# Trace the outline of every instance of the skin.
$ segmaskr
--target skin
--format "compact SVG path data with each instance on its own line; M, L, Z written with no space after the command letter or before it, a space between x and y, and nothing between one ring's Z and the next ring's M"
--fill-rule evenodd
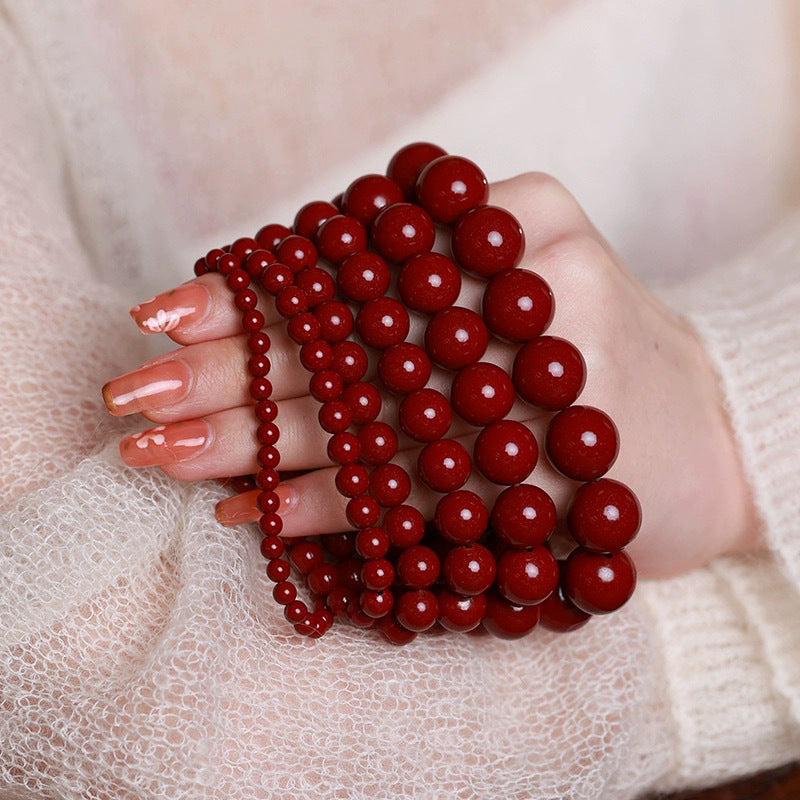
M620 431L620 454L607 476L631 486L644 509L642 529L628 549L642 578L664 578L686 572L721 555L755 551L762 546L760 527L726 411L718 377L690 323L661 304L630 272L598 232L569 192L554 177L532 172L491 186L490 202L513 212L525 230L527 245L521 267L537 272L551 285L557 305L548 333L574 342L586 360L587 381L578 403L598 407L610 415ZM195 378L187 397L169 407L146 409L141 414L157 425L203 417L215 432L205 450L188 460L159 467L174 479L192 481L255 472L256 422L248 393L247 350L232 296L220 274L208 274L191 281L207 286L213 303L203 320L180 324L166 334L182 347L144 363L151 364L178 356L194 370ZM267 316L272 342L270 376L279 405L281 469L309 471L282 484L284 537L348 530L345 501L333 485L336 469L326 457L327 436L314 421L319 404L308 395L308 374L297 361L297 347L289 340L268 298L261 296L258 306ZM552 495L561 518L577 485L554 472L543 455L529 479ZM510 415L528 424L541 445L550 415L518 402ZM457 304L480 310L482 282L466 278ZM415 483L409 501L431 518L438 496ZM514 349L495 341L484 358L510 369ZM397 460L412 473L419 445L403 438ZM491 500L499 490L475 476L466 486ZM476 429L455 424L450 433L470 448ZM396 411L395 400L386 396L381 419L391 420ZM442 390L448 385L448 374L434 372L431 385ZM419 319L408 339L420 343L424 326ZM225 521L225 500L218 506L218 518Z

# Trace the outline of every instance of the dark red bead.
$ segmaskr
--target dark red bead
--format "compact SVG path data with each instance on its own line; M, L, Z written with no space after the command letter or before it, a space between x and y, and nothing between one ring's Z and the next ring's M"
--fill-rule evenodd
M504 418L511 409L514 401L514 390L509 376L502 368L488 362L477 362L461 369L453 380L450 399L453 408L465 421L477 426L484 426Z
M284 552L284 541L276 534L267 534L262 538L260 549L263 557L271 560L282 556Z
M367 233L361 222L351 216L337 215L327 220L318 230L315 237L315 241L320 255L333 264L339 264L348 256L367 250Z
M293 284L293 273L285 264L275 263L266 268L263 272L260 279L262 285L267 292L272 295L276 295L283 289Z
M259 248L259 245L254 238L247 237L243 237L235 240L231 247L231 253L237 256L244 261L250 254Z
M588 481L600 477L608 471L616 459L618 452L618 435L616 427L610 417L598 409L588 406L572 406L555 415L551 421L547 432L545 445L547 454L552 465L565 476L574 480Z
M234 492L241 493L241 492L250 491L256 488L254 479L251 474L244 474L246 475L234 476L229 479L230 485Z
M352 463L340 467L336 475L335 481L338 491L346 497L355 497L363 494L367 491L369 484L369 474L365 467L359 464Z
M290 546L289 553L289 558L291 562L300 573L307 574L317 567L322 565L324 560L324 552L321 546L315 542L305 541L300 541Z
M505 489L496 499L490 516L491 525L495 533L507 544L522 547L531 547L544 544L552 534L555 528L557 518L555 506L549 495L539 487L528 484L522 484Z
M240 269L243 260L238 256L231 253L226 253L217 260L217 269L222 275L226 276L235 270Z
M312 311L319 321L321 328L320 334L323 339L329 342L337 342L343 340L353 331L353 316L348 306L341 302L333 300L321 303Z
M461 289L461 275L456 265L448 258L438 253L430 252L415 256L405 262L399 273L397 288L401 298L407 307L423 313L434 313L450 307L456 302Z
M376 174L369 174L354 180L343 194L342 203L344 212L360 221L364 225L369 225L383 209L404 199L403 191L395 181L385 176Z
M496 570L496 564L494 556L485 546L477 543L471 543L465 545L454 547L445 556L442 567L443 578L449 588L453 591L463 595L473 595L481 593L490 588L495 580Z
M386 616L392 609L394 605L394 594L388 589L383 591L377 592L373 590L367 589L362 591L359 597L359 602L362 612L372 618L376 619Z
M201 257L202 258L197 259L194 265L193 270L195 275L199 277L200 276L207 273L209 270L207 266L205 258Z
M343 208L343 197L344 193L341 192L331 199L331 203L341 212Z
M360 449L358 438L353 434L346 431L334 434L329 441L327 447L327 453L329 458L336 463L342 465L352 464L358 460Z
M343 383L341 378L338 373L329 369L319 371L312 376L309 383L309 391L312 396L321 403L338 399L341 395L343 388Z
M387 510L383 522L383 526L393 546L402 549L419 543L425 535L425 520L421 513L413 507L408 505L400 505Z
M296 235L289 235L281 242L276 251L276 255L279 262L287 266L295 274L304 268L315 266L317 261L317 251L312 241L305 237Z
M418 142L406 146L399 150L392 158L387 167L387 175L398 184L407 199L414 200L416 183L420 173L425 166L435 159L447 154L445 150L434 144L423 142Z
M405 628L398 624L393 615L389 614L380 619L377 626L384 637L389 643L400 646L410 643L418 634Z
M346 430L349 426L351 422L352 416L348 405L340 400L331 400L323 404L318 413L318 419L323 430L329 433L338 433Z
M262 377L270 372L271 364L269 359L265 354L255 353L248 360L248 369L251 375L255 377Z
M281 605L287 605L296 599L297 593L295 586L288 581L284 580L275 584L272 594L277 603Z
M402 592L396 600L395 609L395 615L399 623L409 630L417 632L425 631L435 623L438 616L438 603L434 593L426 589L417 589Z
M308 310L308 305L305 293L300 289L294 286L288 286L279 290L275 298L275 306L278 313L285 317L290 317Z
M254 309L243 312L242 317L242 325L243 331L248 333L260 330L265 326L265 319L262 313Z
M369 480L371 494L381 506L390 507L399 505L405 501L409 495L411 486L409 476L403 468L394 464L385 463L374 467Z
M251 277L260 279L266 269L276 262L276 258L272 252L262 249L258 249L251 253L244 262L244 268Z
M374 246L383 257L394 262L402 262L418 254L430 251L435 241L435 228L431 217L423 208L407 203L398 203L384 209L375 219L372 229L372 242Z
M327 609L323 607L315 611L315 616L319 624L324 630L328 630L333 625L334 619L333 614Z
M451 224L463 213L485 203L488 197L488 182L484 174L474 162L462 157L445 155L433 160L421 171L416 184L416 198L437 223Z
M262 331L251 332L248 338L247 343L250 351L254 354L263 354L267 352L272 344L268 334Z
M280 462L280 452L272 445L263 445L258 451L257 456L257 460L260 466L266 468L272 468L277 469L278 465Z
M395 576L395 571L392 563L384 558L367 560L361 568L360 573L363 584L366 588L376 591L382 591L388 588L393 583Z
M381 297L367 302L359 310L356 317L356 330L366 345L379 349L384 349L390 346L404 341L408 333L410 325L408 313L399 301L389 297Z
M584 387L586 370L583 358L578 350L569 342L561 338L549 336L540 336L528 342L519 349L515 358L512 373L512 381L517 392L527 402L544 409L554 411L566 408L574 403Z
M227 288L233 292L237 292L248 287L250 283L250 275L242 269L238 269L233 271L226 276L226 282Z
M473 455L475 465L486 478L496 484L509 485L523 482L533 470L538 459L538 447L535 437L525 424L517 421L503 419L490 424L481 431L474 444Z
M357 303L363 303L383 296L388 288L390 281L390 270L384 259L375 253L365 251L350 256L343 261L337 272L336 281L341 292L347 299Z
M239 310L244 311L256 308L258 298L256 294L252 289L247 288L237 291L234 297L234 303Z
M457 544L462 544L474 541L483 535L487 527L489 514L482 500L473 492L466 490L458 490L442 497L437 506L434 519L436 527L442 536L448 540Z
M295 600L284 607L284 615L287 621L296 624L304 620L308 615L309 611L305 603L300 600Z
M441 587L437 592L437 597L439 608L438 622L450 632L465 633L477 627L480 623L486 611L486 597L483 593L470 596L464 596Z
M257 429L257 438L263 445L273 445L278 441L280 436L278 427L273 423L260 423Z
M333 299L335 292L334 280L327 271L318 267L307 267L295 275L295 285L302 289L306 294L309 308L314 308L320 304Z
M300 362L306 370L314 372L328 368L332 362L332 349L329 343L325 341L319 340L319 341L307 343L302 346L300 350Z
M420 452L417 459L417 468L419 476L428 487L438 492L451 492L461 488L469 477L472 464L467 450L458 442L452 439L441 439L428 443Z
M302 206L295 216L293 228L296 234L309 239L313 239L319 228L324 222L340 213L336 206L326 201L313 201Z
M451 245L454 257L463 269L485 278L517 266L523 256L525 247L525 238L523 230L518 220L506 210L492 206L482 206L469 211L459 218L454 228L451 240Z
M274 513L278 512L280 505L280 498L274 491L260 491L257 497L257 507L264 513Z
M292 340L299 344L316 341L318 339L320 331L320 324L314 315L309 312L303 312L295 315L288 321L287 328L287 333Z
M341 533L327 534L321 537L321 543L326 550L332 555L338 558L343 558L352 556L355 550L355 533L351 532L339 532Z
M439 557L433 550L423 545L414 545L403 550L397 561L397 574L401 582L405 585L412 588L428 588L438 579L441 568Z
M273 468L265 468L259 470L256 474L256 483L259 488L266 491L272 491L280 484L280 478L277 471Z
M604 552L614 552L620 550L632 541L638 532L641 521L641 507L634 493L625 485L617 481L606 478L582 485L574 495L567 514L567 523L571 534L579 545Z
M262 401L258 401L255 405L255 413L260 422L273 422L277 415L277 404L271 400L264 400Z
M625 604L633 593L636 582L636 569L624 550L611 554L603 554L579 547L571 552L564 566L563 583L564 593L574 605L589 614L604 614L612 612Z
M346 509L346 516L351 525L355 528L359 528L373 527L378 521L380 514L380 507L375 499L370 494L364 494L350 499L347 504Z
M250 383L250 395L256 400L264 400L269 398L272 393L272 384L266 377L259 377L257 378L253 378Z
M364 613L360 606L359 600L355 597L353 602L348 605L346 614L349 620L354 626L362 628L371 628L375 624L376 620Z
M330 591L326 599L327 605L333 615L340 616L346 615L348 605L352 602L356 602L356 591L342 586L338 586Z
M389 537L384 529L375 527L359 530L356 536L355 543L356 552L364 559L379 559L384 557L388 552L390 545Z
M434 362L449 369L459 369L479 360L486 351L489 337L488 329L479 315L466 308L456 306L439 312L432 317L426 328L424 341L426 351Z
M334 565L324 563L312 569L308 574L307 579L309 589L314 593L318 595L326 595L338 584L339 578L338 571Z
M405 394L424 387L427 383L431 374L431 363L425 351L417 345L407 342L402 342L385 349L379 359L377 368L380 379L390 391Z
M436 390L425 388L414 391L404 397L399 406L398 416L400 427L408 436L422 442L429 442L444 437L450 427L452 416L450 404L446 397Z
M512 603L494 591L487 595L487 604L486 613L482 621L483 627L497 638L508 639L516 639L525 636L535 628L540 619L540 605L525 606Z
M266 566L266 573L270 580L277 582L287 580L290 575L290 565L288 561L282 558L275 558Z
M529 550L513 548L506 550L497 561L497 576L496 583L498 591L513 604L524 605L532 605L540 603L554 591L558 583L559 577L558 564L549 549L543 546L538 546Z
M281 532L283 528L283 522L280 516L275 513L263 513L259 520L259 526L262 532L268 535L278 536Z
M540 619L541 625L549 630L560 632L566 632L578 629L587 623L591 615L578 608L564 596L563 588L559 585L540 605L541 615ZM558 563L563 566L563 561Z
M219 258L224 255L224 251L219 248L212 249L206 254L205 259L208 271L216 271Z
M348 557L339 562L339 567L341 582L345 588L359 590L365 587L360 574L364 563L356 557Z
M398 448L398 440L397 435L393 428L384 422L372 421L363 425L359 431L358 438L360 445L360 458L367 463L373 465L384 464L390 461L396 453Z
M376 387L366 382L357 382L348 386L343 390L341 400L347 403L351 411L353 424L360 425L373 421L380 413L382 402L380 393Z
M283 240L293 233L288 227L278 224L267 224L260 229L254 238L261 247L267 250L274 252Z
M492 278L484 293L483 302L483 317L490 330L496 335L513 342L523 342L531 340L543 333L550 323L554 313L554 302L552 292L547 283L536 273L523 269L513 269L501 273Z
M367 371L368 365L368 358L366 352L357 342L345 340L336 343L333 347L332 354L331 369L338 372L345 384L350 384L361 380Z

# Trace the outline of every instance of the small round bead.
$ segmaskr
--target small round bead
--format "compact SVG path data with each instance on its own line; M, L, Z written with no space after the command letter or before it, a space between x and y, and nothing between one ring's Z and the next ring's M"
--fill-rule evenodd
M422 632L434 625L438 616L438 603L434 593L426 589L407 590L400 594L396 601L395 608L395 616L400 624L409 630L416 632Z
M533 605L541 602L552 593L558 584L559 576L558 564L551 551L542 545L529 550L513 548L506 550L499 558L497 564L497 590L513 604L524 605Z
M255 309L258 299L256 293L251 289L247 288L236 292L234 298L234 302L238 310L244 311L254 309Z
M327 534L321 537L321 544L330 554L338 558L343 558L352 556L355 550L355 532L340 532L342 533Z
M505 485L520 483L526 479L533 470L538 459L538 445L532 432L521 422L503 419L486 426L480 433L475 442L473 455L476 467L486 478L496 484Z
M360 445L360 458L367 463L372 465L385 464L393 458L398 448L398 440L397 435L393 428L384 422L371 421L363 425L357 434Z
M284 580L275 584L272 594L277 603L283 605L287 605L296 599L297 593L295 586L288 581Z
M370 492L380 505L386 507L393 507L401 504L408 498L411 486L409 476L403 468L395 464L383 463L374 468L369 478Z
M347 299L357 303L363 303L383 296L388 288L390 281L390 270L384 259L374 253L366 251L354 254L345 259L337 271L336 280L339 289Z
M278 224L267 224L260 229L254 238L262 248L274 252L283 240L292 234L291 230L285 226Z
M365 586L361 577L361 571L364 563L355 557L349 557L341 560L338 565L340 573L341 585L346 588L359 590Z
M430 162L421 172L416 183L416 194L420 203L437 223L451 224L463 213L485 203L488 197L488 182L484 174L474 162L460 156L442 156Z
M283 540L277 534L269 533L262 538L260 549L262 556L267 559L272 559L279 558L283 555L285 546ZM265 514L264 516L269 516Z
M275 492L260 491L257 497L257 507L264 513L276 513L280 506L280 498Z
M476 628L480 623L486 613L486 597L483 593L470 596L464 596L441 587L437 593L437 597L439 608L438 622L449 631L459 633L465 633Z
M315 266L317 261L317 250L313 243L306 237L295 235L288 235L277 248L276 253L278 261L288 267L292 273L296 273L305 268Z
M428 487L438 492L451 492L461 488L469 477L472 465L468 452L460 443L452 439L440 439L429 443L422 448L417 459L417 468L419 476Z
M465 420L473 425L484 426L504 418L511 409L515 396L510 377L502 368L488 362L477 362L461 369L453 380L450 399L453 409Z
M379 359L377 368L380 379L389 390L398 393L405 394L423 388L427 383L431 374L431 363L425 351L417 345L407 342L402 342L385 349Z
M246 289L250 283L250 277L246 271L242 269L237 269L228 274L225 279L227 287L232 291L236 292L242 289Z
M351 464L358 460L360 451L359 439L354 435L346 431L334 434L329 441L327 447L327 453L329 458L336 463L343 465Z
M616 459L618 452L618 435L616 427L610 417L598 409L588 406L571 406L555 415L550 423L546 437L545 446L547 454L552 465L565 476L574 480L587 481L600 477L610 469Z
M487 527L489 514L482 500L473 492L466 490L458 490L442 497L437 506L434 519L436 527L442 536L448 540L457 544L462 544L474 541L483 535Z
M395 576L395 571L391 562L383 558L367 560L362 566L360 572L361 580L366 588L376 591L382 591L388 588L393 583Z
M417 180L422 169L435 159L447 154L442 148L434 144L423 142L410 144L400 149L391 159L387 168L387 175L399 185L406 198L413 199Z
M523 255L525 247L525 236L519 221L512 215L503 209L492 206L481 206L466 213L458 219L453 231L451 242L454 258L466 270L482 277L489 277L502 271L516 267Z
M400 505L387 510L383 522L383 526L393 546L401 549L418 544L423 538L425 534L425 520L421 513L414 507L407 505Z
M375 219L372 229L372 243L381 255L390 261L401 262L418 254L430 251L433 246L435 238L435 230L433 222L427 211L418 206L407 203L398 203L384 209Z
M312 396L320 402L325 402L335 400L341 396L343 388L343 383L341 378L338 373L329 369L327 370L322 370L313 375L309 383L309 391Z
M612 612L625 604L633 593L636 582L636 571L632 561L624 551L608 554L598 553L578 546L565 561L563 579L564 593L569 600L580 609L590 614L604 614Z
M275 558L266 566L266 573L270 580L277 582L287 580L290 575L290 565L288 561L282 558Z
M404 199L403 191L395 181L385 176L376 174L368 174L353 181L343 194L342 203L344 212L360 221L364 225L369 225L383 209Z
M637 535L641 521L641 507L635 495L626 485L614 480L604 478L582 485L574 495L567 513L567 524L571 534L579 545L604 552L615 552L628 545Z
M238 256L231 253L226 253L217 260L217 269L222 275L226 276L235 270L240 269L243 260Z
M320 255L333 264L339 264L350 255L367 250L367 233L361 222L351 216L337 215L327 220L318 230L315 237L315 241Z
M326 602L332 614L336 616L345 616L347 611L348 605L352 602L356 602L356 591L342 586L337 586L327 595Z
M520 547L531 547L544 544L551 536L555 528L557 517L555 504L548 494L539 487L528 484L520 484L506 489L496 498L490 517L491 526L499 538L507 544Z
M415 256L405 262L399 273L397 287L401 298L407 307L423 313L436 313L452 306L458 297L461 287L461 275L457 266L448 258L438 253L430 252Z
M373 421L380 413L382 402L380 393L376 387L366 382L356 382L346 387L342 393L341 399L348 404L352 415L353 424L361 425Z
M340 400L331 400L323 404L318 413L318 419L323 430L329 433L338 433L346 430L351 423L352 416L348 405Z
M417 633L410 631L399 624L392 614L388 614L380 619L377 626L384 637L388 642L397 646L401 646L410 643L417 635Z
M459 369L477 361L483 356L488 344L489 334L485 324L479 315L466 308L455 306L439 312L431 318L426 328L424 340L426 351L434 362L449 369Z
M275 306L278 313L285 317L290 317L303 312L307 311L308 307L306 295L302 290L294 286L288 286L279 290L275 298Z
M389 297L382 297L369 301L360 308L356 317L356 330L366 345L379 349L384 349L390 346L404 341L408 334L410 323L407 311L397 300Z
M335 292L334 279L324 270L317 267L309 267L300 271L295 277L295 285L302 289L306 294L309 308L314 308L320 304L333 299Z
M444 437L451 425L452 413L449 402L445 396L433 389L424 388L415 391L404 397L399 406L398 415L400 427L408 436L422 442L429 442Z
M559 585L539 606L541 613L540 621L542 626L550 630L560 632L566 632L578 629L587 623L591 615L578 608L564 596L563 588ZM561 567L564 562L559 562Z
M495 579L496 571L496 564L494 556L485 546L477 543L471 543L450 549L443 561L442 570L444 581L451 590L462 595L473 595L482 593L491 587Z
M329 343L325 341L319 340L317 341L304 344L300 350L300 362L306 370L313 372L328 368L332 362L332 349Z
M262 401L258 401L255 406L255 413L260 422L273 422L277 415L277 404L271 400L264 400Z
M270 337L264 331L256 331L249 334L247 343L249 350L254 354L263 354L267 352L271 345Z
M196 276L200 276L207 273L209 271L204 257L200 257L202 258L197 259L194 265L193 271Z
M517 392L524 400L543 409L554 411L566 408L574 403L584 387L586 371L584 360L579 351L569 342L561 338L549 336L540 336L528 342L519 349L514 360L512 375L512 381Z
M257 429L256 435L259 442L265 445L274 445L279 440L280 436L278 427L273 423L260 423Z
M355 497L363 494L367 491L369 484L369 474L365 467L359 464L352 463L340 467L336 475L335 481L338 491L343 495L347 497Z
M405 585L412 588L428 588L436 581L439 576L441 568L439 557L432 549L423 545L414 545L403 550L397 561L397 574L401 582Z
M264 354L257 353L250 356L248 360L248 370L253 377L262 377L270 372L271 366L270 359Z
M294 600L284 607L284 615L287 621L295 624L301 622L308 614L308 608L304 602L300 600Z
M313 309L314 314L320 322L321 329L320 333L321 338L329 342L337 342L345 339L353 330L353 316L348 306L341 302L332 300L320 304Z
M286 265L278 263L274 263L266 268L263 272L260 279L262 285L267 292L275 297L281 290L293 284L293 275L290 269Z
M265 377L259 377L251 380L250 385L250 395L256 400L263 400L267 399L271 396L273 389L271 382Z
M547 283L537 274L525 269L513 269L497 274L489 283L483 295L483 316L489 329L496 335L513 342L526 342L542 334L552 320L554 312L554 302L552 292Z
M243 331L248 333L260 330L265 326L265 319L262 313L254 309L245 311L242 315L242 325Z
M274 468L262 468L256 474L256 483L259 488L266 491L272 491L280 484L280 478L277 472Z
M368 358L365 350L357 342L345 340L336 343L333 347L332 352L331 369L337 371L346 385L360 381L366 373L368 366Z
M300 573L307 574L317 567L322 565L324 560L324 552L321 546L315 542L303 541L299 541L291 546L289 550L289 558L291 562Z
M525 636L535 628L540 619L540 605L525 606L512 603L494 591L487 594L487 604L486 613L482 621L483 627L495 637L505 639L516 639Z
M216 271L219 258L224 255L224 251L219 248L209 250L205 257L205 260L208 271Z
M350 499L347 504L346 509L346 516L351 525L355 528L359 528L373 527L378 521L380 514L380 507L375 499L367 493Z
M292 340L299 344L316 341L319 336L320 330L320 324L314 315L308 312L303 312L297 314L290 319L287 325L287 333Z
M360 556L366 560L383 558L388 552L390 545L389 537L384 529L375 527L361 529L356 535L355 544L356 551Z
M257 457L257 461L261 467L277 469L278 465L280 462L280 452L272 445L264 445L258 450Z
M375 619L386 616L392 609L394 605L394 595L389 589L379 592L368 589L364 589L361 593L358 601L364 614Z
M324 563L311 570L308 574L307 579L308 587L314 594L321 595L327 595L334 588L338 585L339 579L338 571L334 565Z
M327 220L334 216L338 215L339 211L335 205L326 201L313 201L302 206L295 216L293 227L296 234L309 239L313 238L322 224Z

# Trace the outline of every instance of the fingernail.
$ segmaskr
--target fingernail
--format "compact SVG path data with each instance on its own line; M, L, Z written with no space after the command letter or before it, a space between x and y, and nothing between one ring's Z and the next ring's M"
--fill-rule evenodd
M263 512L258 508L257 499L261 489L257 489L233 495L217 503L215 509L215 515L220 524L229 527L258 521ZM278 512L283 519L293 512L298 505L299 495L296 489L288 484L279 484L275 491L280 500Z
M186 327L203 319L210 305L210 294L205 284L189 283L160 294L131 308L129 312L142 333L148 334L172 331L180 325Z
M162 408L178 401L187 394L191 381L191 370L182 360L171 360L139 369L115 378L104 385L102 391L104 401L108 409L113 415L122 416L146 409Z
M205 419L194 419L155 427L143 432L136 433L121 440L119 448L121 456L128 466L135 467L161 466L191 459L207 448L213 434L210 424Z

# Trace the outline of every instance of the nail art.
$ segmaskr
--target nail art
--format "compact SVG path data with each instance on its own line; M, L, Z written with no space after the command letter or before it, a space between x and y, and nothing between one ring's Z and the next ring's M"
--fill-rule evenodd
M179 401L187 394L191 381L191 370L182 360L173 359L127 373L112 380L105 384L102 390L104 401L108 409L113 415L121 416L147 409L159 409Z
M195 457L206 449L212 437L211 425L205 419L194 419L155 427L145 431L133 434L121 440L119 448L121 456L127 465L135 467L159 466L181 462Z
M210 305L210 295L205 285L196 283L189 283L160 294L131 308L129 312L142 333L148 334L170 332L179 326L186 327L203 319Z

